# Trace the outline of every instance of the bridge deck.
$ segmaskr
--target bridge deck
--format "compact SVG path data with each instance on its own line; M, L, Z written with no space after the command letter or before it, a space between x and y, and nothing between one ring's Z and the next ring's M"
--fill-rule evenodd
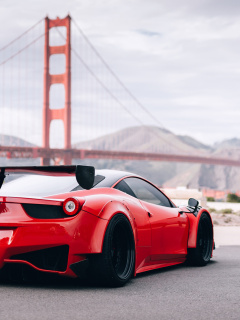
M206 157L202 156L190 155L178 155L162 153L143 153L120 151L97 150L75 149L52 149L36 147L19 147L15 146L11 147L5 146L0 146L0 157L15 158L38 158L42 157L52 159L60 158L63 159L67 154L73 159L111 159L134 160L163 161L170 162L175 162L196 163L216 165L235 166L240 167L240 160L235 160L227 158Z

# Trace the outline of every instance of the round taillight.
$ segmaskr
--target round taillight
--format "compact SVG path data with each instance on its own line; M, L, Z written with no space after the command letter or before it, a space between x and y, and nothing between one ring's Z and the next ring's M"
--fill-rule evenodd
M79 212L83 204L77 198L71 197L72 198L67 198L63 203L63 209L66 215L72 216Z

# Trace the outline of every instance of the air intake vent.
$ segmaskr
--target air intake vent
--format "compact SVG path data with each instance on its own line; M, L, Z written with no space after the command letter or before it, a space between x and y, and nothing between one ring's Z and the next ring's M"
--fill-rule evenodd
M67 267L68 257L69 248L67 245L64 245L60 246L44 249L21 254L15 255L10 258L12 260L17 260L26 261L30 263L38 268L45 270L61 271L65 271Z
M49 205L33 204L22 204L23 207L27 214L33 218L40 219L54 219L69 218L69 216L64 213L62 206Z

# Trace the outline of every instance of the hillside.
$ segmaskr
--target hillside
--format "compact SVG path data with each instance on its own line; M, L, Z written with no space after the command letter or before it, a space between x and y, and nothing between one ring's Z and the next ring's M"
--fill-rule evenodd
M232 139L225 140L221 142L216 143L214 144L214 148L215 150L228 149L236 149L234 150L239 149L240 151L240 139L236 138L232 138Z
M0 145L11 146L31 147L34 147L35 145L23 139L13 136L0 134ZM26 165L38 165L40 164L40 160L38 159L20 159L9 159L0 157L0 165L3 166L12 166L17 165L21 166Z
M210 147L203 144L187 136L178 136L168 130L152 126L139 126L128 128L91 140L75 144L76 148L103 150L129 151L142 152L159 153L163 152L185 154L190 154L197 151L202 154L206 154Z
M8 135L0 134L0 145L7 146L16 146L27 147L31 147L35 146L35 145L25 140L14 136Z
M106 135L96 139L76 144L75 147L80 148L92 149L111 150L160 153L165 152L171 153L176 152L182 154L212 155L218 157L231 157L238 160L240 156L240 139L235 138L221 142L212 146L205 145L189 136L176 135L168 130L156 127L144 126L137 127L127 128L112 134ZM208 165L176 163L125 161L92 160L91 163L100 168L106 167L108 168L126 170L135 172L146 177L159 185L163 185L167 187L185 186L191 188L207 187L215 189L228 189L234 191L240 189L240 168Z
M191 167L177 175L171 179L165 181L164 186L168 187L183 186L187 186L190 188L208 187L214 189L225 190L229 190L233 192L240 190L240 168L236 167L217 166L209 165L197 165L196 163L195 167ZM214 145L210 154L215 157L219 157L230 158L238 160L240 159L240 139L235 138L223 141Z
M127 151L141 152L158 153L165 152L169 153L190 154L197 152L202 155L207 154L209 147L202 144L190 137L184 136L178 136L168 130L156 127L148 126L140 126L136 127L131 127L88 141L77 143L74 147L78 148L104 150ZM90 160L84 160L84 163L92 164L100 169L103 168L123 170L127 171L134 172L147 178L158 185L162 185L166 181L176 176L188 168L189 168L189 164L168 162L134 161L112 160Z
M240 159L240 139L235 138L223 141L211 146L205 145L189 136L176 135L168 130L156 127L146 126L128 128L88 141L78 143L73 147L88 149L111 150L160 153L163 152L172 153L177 150L177 153L182 154L212 155L218 157L230 157L234 159ZM185 186L191 188L207 187L220 190L227 189L233 191L240 190L240 168L218 166L182 163L164 162L136 161L110 160L102 160L90 159L82 160L76 159L72 162L93 165L99 169L105 168L122 170L134 172L147 178L158 185L162 185L169 187ZM39 165L39 159L10 159L0 158L0 165ZM28 141L11 136L4 135L0 135L0 144L14 146L14 145L27 146L33 146Z

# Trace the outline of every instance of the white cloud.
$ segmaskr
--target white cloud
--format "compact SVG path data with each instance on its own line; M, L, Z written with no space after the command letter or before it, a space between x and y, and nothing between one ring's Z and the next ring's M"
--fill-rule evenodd
M0 35L0 48L24 31L47 14L52 18L57 16L64 17L69 12L108 63L124 83L134 94L154 115L166 127L176 132L191 135L206 143L239 135L238 124L240 97L239 93L240 71L239 53L240 49L240 2L235 0L160 0L105 0L101 1L93 0L83 1L69 0L40 1L25 0L20 2L15 0L0 0L0 23L3 31ZM98 128L96 132L108 131L117 127L113 120L114 114L118 114L118 128L123 124L136 125L136 120L124 120L126 116L117 103L107 99L107 95L96 83L79 62L77 72L82 81L73 85L73 100L87 114L79 116L79 121L85 121L81 125L88 138L94 133L92 127ZM103 74L102 81L138 116L147 124L152 123L150 119L119 90L116 84L103 70L87 46L83 46L83 40L74 44L81 56L100 78ZM91 117L91 102L94 114L102 110L99 116L93 117L91 123L87 123ZM39 70L39 86L43 76ZM73 35L77 35L77 30L72 26ZM100 125L106 121L105 127ZM77 141L77 135L72 139ZM108 109L112 104L112 110ZM109 120L103 120L109 116Z

